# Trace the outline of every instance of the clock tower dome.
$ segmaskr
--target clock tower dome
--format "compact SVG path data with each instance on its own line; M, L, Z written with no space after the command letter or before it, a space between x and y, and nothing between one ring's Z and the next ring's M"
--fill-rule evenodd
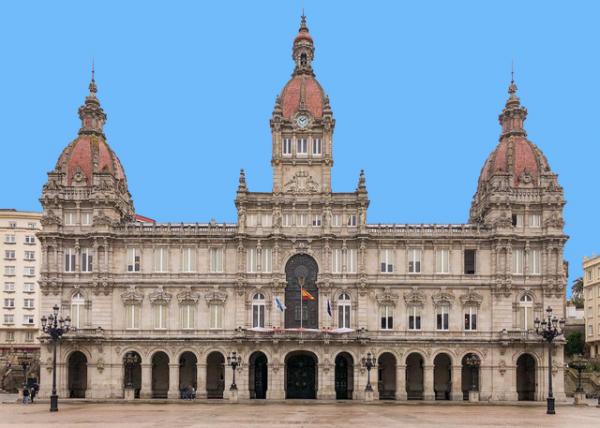
M315 51L313 41L308 29L305 16L303 14L298 34L293 43L292 55L295 65L291 78L277 97L271 121L272 141L273 192L277 194L298 193L327 194L331 193L331 168L333 164L332 151L332 137L335 124L328 98L315 76L312 66Z

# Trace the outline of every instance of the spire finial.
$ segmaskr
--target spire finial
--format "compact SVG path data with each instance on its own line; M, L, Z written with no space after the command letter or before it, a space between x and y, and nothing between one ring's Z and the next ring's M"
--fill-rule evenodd
M238 192L243 192L247 191L247 186L245 178L245 173L244 169L240 169L239 182L238 188Z
M508 93L510 94L510 99L514 99L516 97L517 87L514 80L514 59L511 64L511 82L508 89Z
M304 8L302 8L301 23L299 31L308 31L308 28L306 22L306 17L304 13Z
M91 80L89 86L90 95L91 94L95 94L97 91L97 87L95 81L95 62L93 57L92 61L91 74Z

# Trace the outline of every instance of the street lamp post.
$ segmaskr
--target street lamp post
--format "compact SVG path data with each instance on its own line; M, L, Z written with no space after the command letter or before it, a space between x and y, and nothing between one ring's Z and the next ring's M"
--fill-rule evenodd
M56 389L56 366L57 344L61 337L70 330L70 323L71 321L69 315L65 318L59 317L59 309L58 305L54 305L53 309L53 313L48 316L41 316L42 331L50 336L50 338L53 344L53 360L52 383L52 391L50 399L50 411L54 412L58 411L58 397Z
M366 357L362 357L362 366L367 369L367 385L366 383L365 391L370 392L374 391L373 390L370 379L370 372L373 367L374 367L375 363L375 361L371 353L372 352L368 352Z
M124 362L125 368L127 372L127 381L125 385L125 389L126 388L134 389L133 380L133 370L135 366L139 363L139 358L137 353L132 352L128 352L124 358Z
M230 387L231 392L232 391L237 391L236 378L236 371L237 367L241 365L241 357L236 351L232 351L227 357L227 361L228 365L232 367L233 374L232 383Z
M535 320L535 332L540 336L548 343L548 386L547 409L547 414L555 414L555 399L553 395L552 384L552 346L555 338L562 334L562 332L565 322L564 318L559 320L556 316L552 316L552 309L549 305L546 311L547 315L546 318L541 321L537 318Z

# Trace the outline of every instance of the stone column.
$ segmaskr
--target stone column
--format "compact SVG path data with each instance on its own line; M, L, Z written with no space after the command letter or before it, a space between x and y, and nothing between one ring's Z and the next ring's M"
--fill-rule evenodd
M407 400L406 383L406 365L396 365L396 400L403 400L403 401Z
M424 400L431 401L435 400L434 385L434 366L429 364L424 365Z
M462 384L461 380L462 380L462 365L452 365L451 382L451 390L450 399L453 401L462 401L463 399Z
M175 399L180 398L179 383L179 364L175 364L171 363L169 366L169 382L168 399Z
M278 363L268 364L268 380L269 386L267 390L267 398L271 400L281 400L285 398L284 373L284 368L283 364Z
M204 399L207 398L206 383L206 373L207 369L206 364L202 363L197 363L197 386L196 391L197 389L196 397L200 399L200 398Z
M480 400L486 400L486 401L490 399L492 394L492 378L493 370L490 366L482 364L479 369L479 384Z
M152 398L152 367L151 363L141 363L141 385L140 398Z
M318 364L318 371L319 369L318 377L319 381L318 384L317 399L335 399L335 365L330 363Z
M242 364L237 370L236 377L236 381L238 386L239 398L242 399L250 399L249 382L249 372L250 366L247 364Z

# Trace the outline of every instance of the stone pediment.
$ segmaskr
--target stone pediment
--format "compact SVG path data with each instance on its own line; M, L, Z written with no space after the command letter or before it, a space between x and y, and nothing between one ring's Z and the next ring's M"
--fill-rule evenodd
M376 299L379 305L395 306L393 307L395 307L398 300L398 295L395 294L388 290L384 290L383 293L379 293L376 295Z
M284 191L287 193L318 193L320 190L320 186L307 171L299 170L301 171L296 172L292 178L284 186Z
M219 291L210 291L212 292L208 292L205 296L205 299L208 304L224 304L227 299L227 293Z
M424 293L420 291L416 290L413 290L409 292L404 294L404 299L406 303L407 306L415 306L424 307L426 299L426 297Z
M42 217L40 221L43 226L47 226L54 225L61 226L62 222L61 218L56 215L53 211L49 211L47 214Z
M140 304L143 300L144 295L140 292L134 288L131 288L125 292L121 294L121 298L123 302L123 303L134 304Z
M467 306L471 305L473 306L480 307L481 304L483 300L483 296L482 296L478 293L472 290L469 291L469 292L465 294L460 296L460 300L463 306Z
M196 303L199 299L199 294L191 291L190 289L187 289L177 294L177 298L180 304L181 303L187 302L190 303Z
M437 291L432 297L433 302L435 306L446 305L452 306L453 303L455 298L453 294L449 292L445 291Z
M171 294L165 291L164 291L161 286L157 291L153 292L149 295L149 298L152 303L161 303L168 304L173 296Z

